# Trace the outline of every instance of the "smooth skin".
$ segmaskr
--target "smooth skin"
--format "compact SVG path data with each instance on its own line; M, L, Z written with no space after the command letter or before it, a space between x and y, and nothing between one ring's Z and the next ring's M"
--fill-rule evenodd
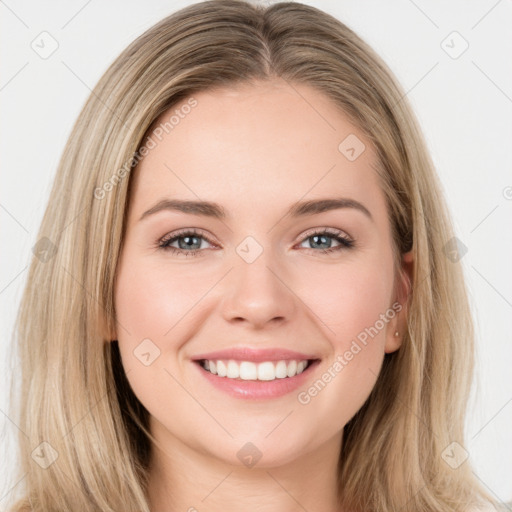
M237 510L337 512L337 466L344 426L359 410L371 392L386 354L399 349L406 322L406 300L409 290L403 275L411 276L413 262L409 253L403 259L401 273L394 272L390 222L376 169L377 160L368 140L325 95L308 86L277 79L194 93L197 105L146 155L134 172L125 239L118 269L115 298L118 327L113 339L118 339L125 373L136 395L150 413L150 429L160 445L152 452L149 493L154 512L201 510L229 512ZM299 402L296 391L277 398L251 400L234 398L210 385L192 360L197 354L234 347L283 348L313 354L321 360L299 392L306 390L348 350L358 334L374 324L397 300L403 307L307 405ZM341 197L359 202L371 213L371 218L359 209L347 207L296 218L284 214L294 202ZM218 202L227 213L224 219L165 209L140 217L163 199ZM351 133L367 146L359 157L351 162L337 147ZM236 248L249 236L262 248L262 253L250 264L239 255ZM159 247L159 241L189 228L201 231L198 239L182 238L170 243L180 254ZM254 467L246 467L236 455L250 441L262 455ZM156 359L146 366L133 353L144 339ZM348 249L329 234L319 238L310 234L327 228L353 240L354 246ZM165 122L179 104L160 117ZM322 249L335 247L340 249L326 254Z

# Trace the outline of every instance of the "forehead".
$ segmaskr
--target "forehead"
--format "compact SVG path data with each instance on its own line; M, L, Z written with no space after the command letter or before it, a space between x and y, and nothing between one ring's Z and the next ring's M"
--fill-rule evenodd
M132 201L137 211L146 206L148 202L165 197L187 199L205 199L222 203L227 202L234 207L258 209L262 206L290 204L302 199L348 195L359 201L370 201L376 209L386 208L375 168L377 161L373 148L359 128L355 126L333 101L322 93L304 84L292 84L277 79L258 83L250 83L198 92L169 109L153 123L152 147L140 162L136 170Z

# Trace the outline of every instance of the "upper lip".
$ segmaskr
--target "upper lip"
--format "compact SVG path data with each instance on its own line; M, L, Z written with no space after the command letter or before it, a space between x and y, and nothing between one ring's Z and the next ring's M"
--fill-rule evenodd
M200 354L192 357L194 361L205 360L234 360L258 362L288 360L308 360L319 359L314 355L310 355L281 348L267 349L255 349L247 347L239 347Z

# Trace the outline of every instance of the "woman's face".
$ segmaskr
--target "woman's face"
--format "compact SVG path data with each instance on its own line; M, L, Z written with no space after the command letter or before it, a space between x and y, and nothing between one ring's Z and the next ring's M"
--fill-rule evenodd
M118 340L125 372L136 396L150 413L152 432L163 446L179 445L233 464L272 466L286 463L323 446L339 446L343 427L363 405L374 385L385 354L399 348L401 336L394 336L405 320L401 296L396 296L394 286L402 281L394 273L391 232L385 201L374 166L378 161L368 141L326 97L310 87L274 81L198 93L162 114L134 177L124 243L118 270L115 294Z

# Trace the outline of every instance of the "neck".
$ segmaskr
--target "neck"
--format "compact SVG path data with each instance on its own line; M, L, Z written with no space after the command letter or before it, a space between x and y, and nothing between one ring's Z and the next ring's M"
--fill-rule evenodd
M235 465L217 458L203 451L195 450L172 436L166 436L165 443L160 443L161 439L157 436L160 446L153 448L151 459L148 493L152 512L200 512L204 510L211 512L231 512L243 510L257 510L263 512L296 512L302 510L320 512L339 512L337 468L341 444L341 433L314 450L286 464L267 467Z

